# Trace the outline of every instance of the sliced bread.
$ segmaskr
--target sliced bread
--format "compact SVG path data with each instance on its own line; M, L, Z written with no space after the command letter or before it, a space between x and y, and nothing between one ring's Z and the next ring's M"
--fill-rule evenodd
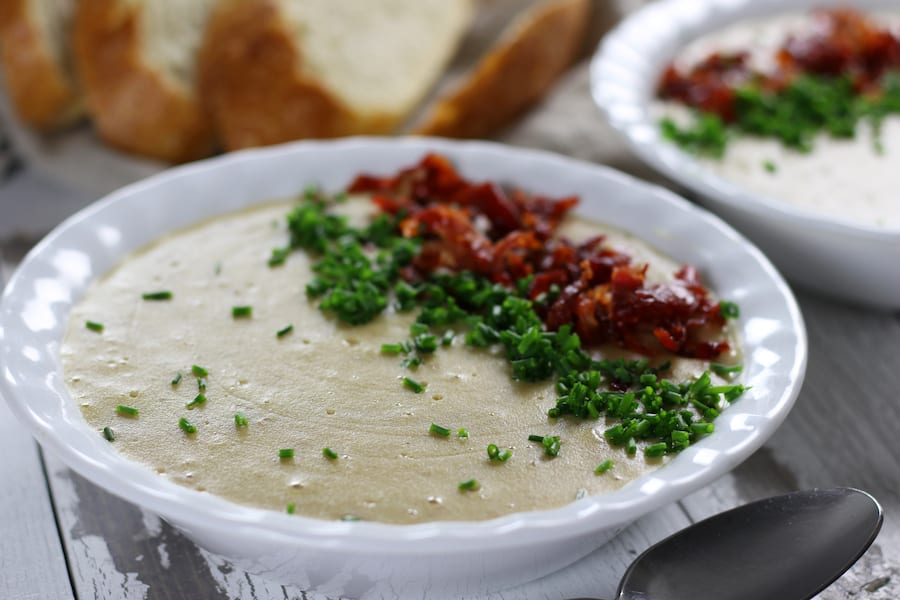
M461 39L471 16L469 0L303 0L225 0L216 8L201 49L198 70L200 87L225 148L230 150L297 139L333 137L356 134L390 134L412 112L442 72Z
M432 103L413 130L416 134L463 138L474 138L490 136L509 124L539 100L582 51L591 15L591 0L483 0L481 26L473 29L464 46L475 50L462 53L454 64L455 76L448 80L445 93Z
M206 156L214 150L214 136L211 123L196 92L194 72L197 51L210 11L217 0L81 0L76 15L74 33L76 66L86 95L88 107L100 136L109 143L123 150L163 160L179 162Z
M83 106L77 85L68 65L70 24L75 4L75 0L0 0L0 59L6 88L16 112L21 120L31 126L43 130L48 130L69 124L83 115Z

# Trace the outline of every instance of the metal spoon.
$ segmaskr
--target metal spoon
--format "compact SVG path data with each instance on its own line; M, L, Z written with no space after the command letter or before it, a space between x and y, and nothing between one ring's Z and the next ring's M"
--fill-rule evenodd
M616 600L758 600L762 598L777 598L781 600L806 600L827 587L855 563L875 539L883 520L882 508L871 495L852 488L801 491L758 501L733 509L692 525L649 548L630 565L618 587Z

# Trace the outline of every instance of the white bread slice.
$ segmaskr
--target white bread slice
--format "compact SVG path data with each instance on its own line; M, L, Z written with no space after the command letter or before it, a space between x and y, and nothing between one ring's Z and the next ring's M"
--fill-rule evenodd
M437 100L428 107L413 129L415 134L463 138L487 137L510 124L525 111L539 101L557 79L582 52L592 14L590 0L482 0L473 28L463 45L464 50L455 61Z
M305 138L320 138L359 134L392 133L417 105L442 72L462 36L470 17L470 2L465 0L224 0L213 14L201 49L198 70L200 87L225 148L229 150Z
M149 157L178 162L206 156L214 150L213 129L195 89L194 69L197 51L210 11L217 0L81 0L77 9L74 31L76 65L84 88L90 113L102 138L118 148Z
M43 130L51 130L71 123L83 115L83 106L80 93L68 66L69 42L69 29L75 4L75 0L0 0L0 60L7 90L19 118L30 126Z

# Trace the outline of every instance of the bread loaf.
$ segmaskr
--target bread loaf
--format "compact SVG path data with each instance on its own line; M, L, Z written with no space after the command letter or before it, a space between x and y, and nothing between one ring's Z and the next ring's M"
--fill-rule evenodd
M68 65L69 45L69 27L75 0L0 0L0 57L6 88L16 112L21 120L31 126L43 130L49 130L71 123L83 114L83 107L79 91Z
M91 116L101 137L111 144L126 151L163 160L179 162L206 156L214 150L214 137L211 123L197 94L194 73L196 54L211 9L216 0L82 0L78 6L74 28L75 59Z
M496 23L486 22L487 32L472 32L481 35L481 42L473 39L477 61L462 78L458 78L445 95L437 99L414 130L417 134L463 138L487 137L508 124L538 101L581 52L591 15L590 0L546 0L522 4L522 0L484 0L482 8L493 21L500 21L512 12L514 17L488 49L478 48ZM469 60L469 56L462 56L463 62Z
M383 134L392 133L417 105L442 72L464 32L470 16L469 0L303 0L224 0L214 12L199 56L199 84L225 148L229 150L307 138L322 138L356 134Z

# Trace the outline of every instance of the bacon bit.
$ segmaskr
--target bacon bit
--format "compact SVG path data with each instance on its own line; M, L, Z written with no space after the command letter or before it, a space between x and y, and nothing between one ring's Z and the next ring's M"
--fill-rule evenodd
M359 176L349 188L350 192L373 192L373 201L381 210L395 215L405 210L406 216L399 225L404 237L423 237L422 251L401 274L408 281L420 281L436 270L469 270L508 286L532 275L527 297L535 301L556 285L561 292L549 302L537 303L534 307L550 331L570 323L585 345L615 344L626 349L650 355L663 352L704 359L714 358L729 348L727 341L710 342L703 338L711 328L720 333L725 322L695 268L686 264L676 273L673 282L648 286L645 281L647 266L633 264L630 256L605 245L605 236L596 236L578 244L554 236L558 225L579 200L573 196L557 200L516 190L509 193L493 182L471 183L461 177L446 158L431 153L415 166L403 170L393 177Z
M836 76L845 75L850 77L857 92L877 93L883 74L900 68L900 39L858 11L848 7L814 11L812 32L805 36L791 36L776 52L777 70L771 73L760 73L749 68L747 52L722 53L714 52L686 72L679 71L674 65L669 65L663 73L658 90L659 97L675 100L702 111L718 114L726 123L734 120L736 108L735 89L752 81L765 90L778 91L783 89L799 76L805 73Z

